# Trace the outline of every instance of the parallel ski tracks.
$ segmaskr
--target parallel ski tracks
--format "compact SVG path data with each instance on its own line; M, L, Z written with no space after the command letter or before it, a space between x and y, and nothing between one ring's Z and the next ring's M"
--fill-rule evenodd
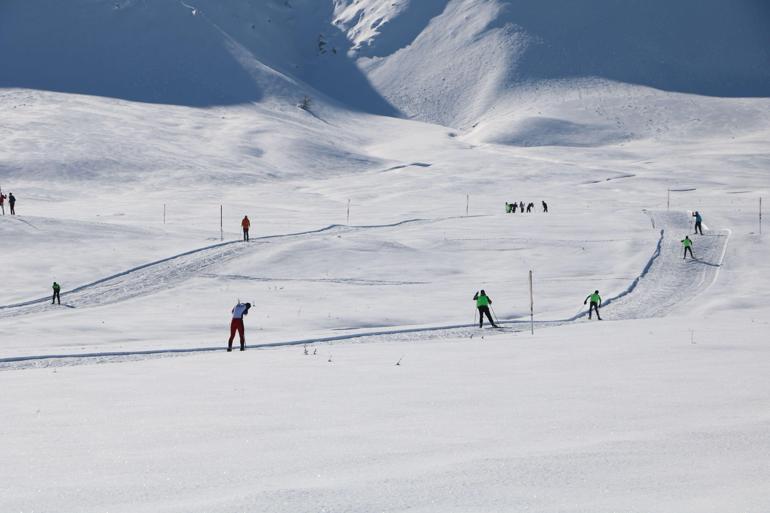
M604 301L603 312L606 320L644 318L663 316L709 288L716 280L725 255L730 230L708 232L705 236L695 238L695 253L699 260L682 260L679 240L690 230L689 216L682 212L649 212L661 232L653 252L640 273L625 289ZM149 275L139 280L143 282L147 279L160 283L164 288L179 280L199 273L215 263L231 259L253 246L235 241L200 248L141 266L92 282L70 292L71 296L80 293L83 304L102 304L152 292L142 285L136 289L141 291L134 294L121 281L134 274L144 271ZM408 341L442 338L469 338L506 332L520 332L530 329L527 319L502 320L503 330L479 330L475 324L464 324L402 328L387 330L360 331L340 335L268 342L246 346L250 349L264 349L311 344L325 344L343 341L403 340ZM65 366L178 356L222 350L222 346L191 348L170 348L151 350L35 355L0 358L0 369L12 370L35 367ZM253 241L318 234L335 230L346 230L396 227L404 224L430 221L422 219L411 219L392 224L352 227L333 225L317 230L257 238ZM19 315L35 312L30 309L50 300L48 297L16 304L0 306L0 316L9 311ZM557 326L574 322L586 316L587 312L583 311L571 317L557 320L535 322L538 328ZM176 277L167 277L165 265L176 269ZM116 287L122 292L118 296L109 292Z

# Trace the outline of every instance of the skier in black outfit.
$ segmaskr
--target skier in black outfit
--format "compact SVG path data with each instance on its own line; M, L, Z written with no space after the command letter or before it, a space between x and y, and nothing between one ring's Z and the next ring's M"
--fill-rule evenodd
M16 199L13 193L9 193L8 200L9 200L10 212L11 215L15 215L15 207Z
M492 301L486 294L483 288L481 291L476 293L473 297L473 300L475 300L479 313L479 328L483 327L483 320L484 314L494 328L498 327L493 320L489 309L489 305L491 305Z
M542 203L543 212L546 213L548 213L548 206L546 202L544 201L540 202Z
M521 213L524 213L525 211L525 205L523 201L522 200L519 204L519 208Z

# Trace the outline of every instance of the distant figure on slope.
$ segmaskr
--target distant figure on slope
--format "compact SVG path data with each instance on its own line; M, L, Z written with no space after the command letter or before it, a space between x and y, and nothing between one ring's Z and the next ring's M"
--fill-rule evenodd
M512 205L507 202L505 204L505 212L507 213L511 213L512 211Z
M486 294L483 288L481 291L476 293L472 299L476 301L476 305L479 313L479 328L483 327L483 319L485 314L492 327L498 327L493 320L490 312L489 307L491 305L492 301Z
M592 314L595 310L598 320L602 320L599 313L599 307L601 306L602 300L598 290L594 290L596 291L585 298L584 302L584 306L590 299L589 314L589 319L592 319Z
M544 213L548 213L548 207L547 203L543 200L542 202L541 200L543 211Z
M525 209L525 205L523 201L520 201L519 204L519 208L521 213L524 213Z
M530 202L527 206L526 211L527 213L531 213L531 212L534 207L534 203Z
M56 282L54 280L52 287L53 291L52 302L51 304L58 302L58 304L62 304L60 302L60 285Z
M248 314L248 312L251 307L251 303L242 303L238 302L232 309L232 318L230 328L230 334L227 351L231 353L233 340L237 331L239 335L240 339L240 350L245 351L245 338L243 316Z
M702 226L702 217L698 211L696 211L692 214L695 219L695 232L693 233L697 234L700 233L700 235L703 235Z
M686 256L688 252L689 252L692 259L695 259L692 249L693 243L689 236L685 236L685 237L681 242L683 246L684 250L683 260L684 259L686 259Z
M249 241L249 235L250 221L248 217L249 216L244 216L244 217L241 223L243 231L243 240L245 241Z
M4 204L5 200L7 197L6 195L2 194L2 191L0 191L0 208L2 211L2 215L5 215L5 211Z
M10 212L11 215L15 215L15 209L16 199L13 193L9 193L8 200L9 200Z
M511 204L512 212L513 213L515 214L517 210L518 204L515 202Z

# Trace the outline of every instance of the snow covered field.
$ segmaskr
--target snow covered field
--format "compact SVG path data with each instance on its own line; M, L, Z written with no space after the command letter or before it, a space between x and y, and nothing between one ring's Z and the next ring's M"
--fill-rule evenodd
M763 68L750 63L766 55L759 23L741 25L745 11L724 19L743 58L706 70L700 58L691 60L688 80L675 41L638 49L649 80L634 80L634 71L613 60L604 73L579 76L548 52L575 34L545 31L538 9L512 1L277 2L272 0L192 3L123 1L26 4L12 0L0 7L0 44L13 75L0 76L0 188L17 196L17 215L0 218L0 511L160 512L303 511L767 512L770 507L770 238L758 232L758 202L770 190L770 82ZM246 320L247 352L225 353L230 312L237 299L255 304ZM504 329L477 328L472 295L484 287ZM61 47L20 52L9 42L53 29ZM126 36L149 18L148 42L177 41L156 54ZM583 298L597 288L604 299L603 322L586 320ZM88 15L92 38L109 42L97 47L71 23L55 22ZM528 271L534 270L535 333L530 335ZM123 71L103 75L97 65L110 52ZM714 2L704 2L704 31L723 10ZM697 260L682 260L680 239L690 233ZM510 201L534 202L534 213L504 213ZM240 242L240 219L247 214L252 222L250 243ZM705 235L692 235L693 210L704 213ZM62 283L62 305L50 305L50 283ZM82 74L41 73L47 66L68 71L76 58ZM576 49L571 55L592 70L593 60ZM296 107L305 94L313 98L308 110ZM131 56L145 50L146 70ZM531 52L550 60L534 67ZM641 19L653 11L633 5ZM46 7L45 24L33 20Z

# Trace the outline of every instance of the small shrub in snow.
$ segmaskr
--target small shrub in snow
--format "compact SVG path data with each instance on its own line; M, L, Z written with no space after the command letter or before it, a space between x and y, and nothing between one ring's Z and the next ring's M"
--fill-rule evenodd
M304 110L309 110L310 107L312 103L312 99L308 96L304 96L302 100L298 105L298 107Z

